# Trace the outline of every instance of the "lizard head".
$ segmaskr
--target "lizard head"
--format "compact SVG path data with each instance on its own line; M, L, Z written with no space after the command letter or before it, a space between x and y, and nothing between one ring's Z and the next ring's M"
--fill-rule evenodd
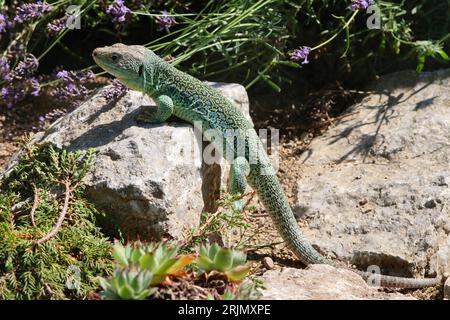
M129 46L118 43L111 46L98 48L95 49L92 54L93 58L98 65L107 72L116 77L129 87L136 90L144 91L144 85L153 79L147 79L150 69L152 68L151 61L159 59L154 53L145 47L136 45Z

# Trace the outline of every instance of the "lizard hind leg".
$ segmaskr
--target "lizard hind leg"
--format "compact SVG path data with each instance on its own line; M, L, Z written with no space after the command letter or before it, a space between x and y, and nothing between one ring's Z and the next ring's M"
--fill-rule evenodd
M166 121L172 114L174 109L174 105L172 99L168 96L164 95L160 95L154 99L157 106L157 111L149 110L145 110L138 115L137 118L138 121L146 123L161 123Z
M247 181L246 177L249 175L250 167L248 161L243 157L238 157L232 162L229 177L229 193L236 195L243 195L246 189L247 185ZM234 202L233 206L235 210L241 210L244 208L245 202L243 198Z

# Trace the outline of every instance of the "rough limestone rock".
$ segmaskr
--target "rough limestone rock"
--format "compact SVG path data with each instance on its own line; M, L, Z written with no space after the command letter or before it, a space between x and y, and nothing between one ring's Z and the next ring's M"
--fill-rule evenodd
M444 286L444 299L446 300L450 300L450 278L448 278L445 283Z
M357 274L349 270L337 268L329 265L311 265L305 269L286 268L267 271L261 278L264 280L266 288L263 292L262 299L267 300L362 300L374 299L378 300L391 299L395 300L402 299L413 299L415 298L397 293L387 293L378 291L375 287L371 287Z
M310 241L322 252L336 258L350 261L362 269L377 264L383 273L402 276L414 276L435 275L438 267L440 273L450 274L450 108L450 69L420 74L410 71L397 73L383 77L368 89L373 92L348 110L341 120L324 135L314 140L309 149L302 156L300 164L304 169L303 179L298 183L298 201L294 208L297 216L308 220L308 225L303 230Z
M75 110L55 122L47 131L36 136L34 142L50 142L58 147L64 147L70 150L96 148L96 158L93 167L86 180L86 195L99 208L106 212L105 224L112 232L119 227L125 238L157 239L167 236L179 239L187 229L198 226L202 211L218 197L222 173L226 168L219 166L213 168L202 163L202 136L195 132L191 125L173 117L165 124L137 124L135 118L144 109L156 105L150 98L136 91L130 91L116 102L108 103L102 95L103 88ZM218 89L240 109L244 114L249 115L249 107L247 93L242 86L235 84L209 83Z

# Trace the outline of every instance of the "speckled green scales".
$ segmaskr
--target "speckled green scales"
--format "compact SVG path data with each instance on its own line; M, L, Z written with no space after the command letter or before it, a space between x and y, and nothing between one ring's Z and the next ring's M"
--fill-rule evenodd
M197 126L200 122L204 135L208 138L206 132L210 129L215 129L225 137L228 129L239 129L241 140L245 135L245 155L233 154L230 173L232 193L243 193L247 182L256 192L270 215L280 234L294 253L304 264L331 263L316 251L303 236L292 212L284 192L275 174L260 174L265 171L273 172L269 159L252 125L245 119L244 115L216 90L193 77L176 69L149 50L139 46L128 46L117 44L111 47L99 48L94 51L94 58L98 64L134 89L144 91L155 99L159 109L155 114L140 116L141 120L152 122L163 122L172 114ZM382 286L391 287L422 287L435 285L441 282L441 278L421 279L412 279L379 275L354 270L366 279L370 278ZM213 142L217 148L221 148L224 156L228 156L225 149L226 143L218 144ZM250 153L255 151L258 160L248 163ZM114 54L131 61L115 62ZM138 78L135 73L139 65ZM102 55L96 56L96 51Z
M202 130L215 129L226 135L226 130L233 129L242 129L249 137L246 141L246 150L245 159L249 160L249 145L254 146L253 151L258 154L259 162L250 165L250 172L245 178L250 186L257 192L260 199L270 214L280 233L291 249L305 264L316 263L326 263L325 259L301 236L300 230L283 191L276 176L260 174L262 170L272 166L254 129L241 112L237 109L215 89L206 85L197 79L172 67L168 64L162 64L155 70L157 81L153 95L166 95L172 98L174 105L173 115L192 123L202 121ZM244 184L239 182L244 178L240 176L240 170L232 168L232 177L231 185L240 185L240 190L231 190L231 192L241 192L245 191ZM222 151L226 156L226 150L222 147ZM248 141L253 139L253 145Z

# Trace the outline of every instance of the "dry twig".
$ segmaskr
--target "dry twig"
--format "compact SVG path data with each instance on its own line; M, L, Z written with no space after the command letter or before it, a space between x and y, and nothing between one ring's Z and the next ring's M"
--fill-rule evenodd
M35 216L35 212L38 206L40 201L38 191L36 187L35 186L33 187L34 191L34 198L33 205L30 212L31 222L34 227L36 227Z
M47 241L56 235L59 230L60 229L68 210L69 202L71 194L72 189L69 180L65 180L65 197L63 207L56 223L52 230L49 232L43 237L38 240L34 240L32 244L41 244Z

